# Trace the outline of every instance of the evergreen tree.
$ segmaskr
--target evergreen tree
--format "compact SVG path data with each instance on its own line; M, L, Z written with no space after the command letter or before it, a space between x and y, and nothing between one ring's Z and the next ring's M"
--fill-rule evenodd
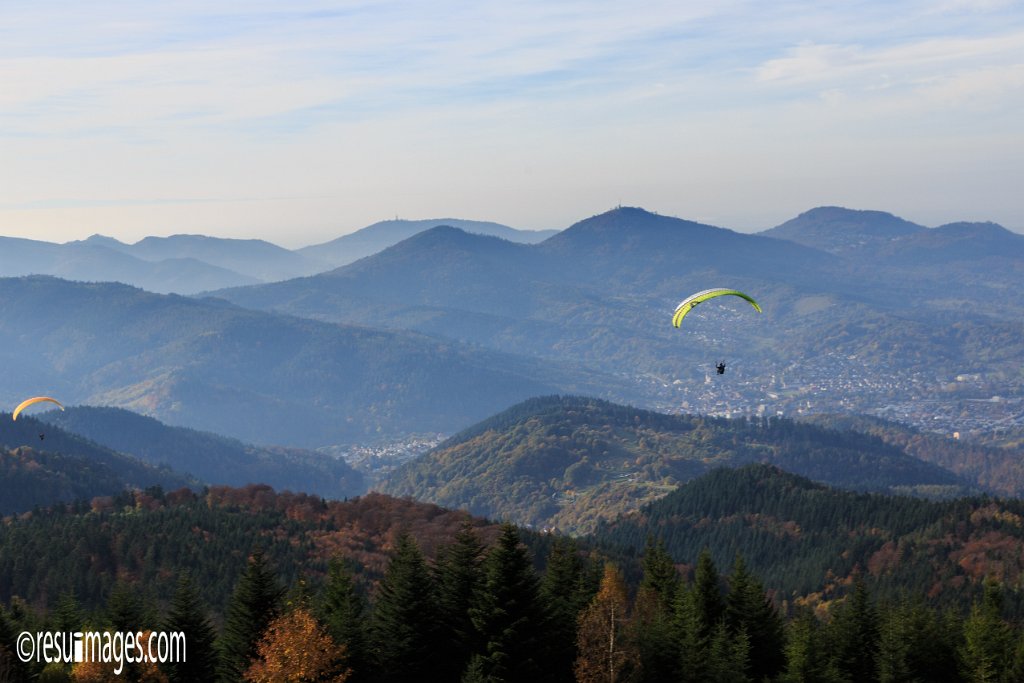
M481 649L479 636L469 615L483 581L482 566L484 547L470 523L466 522L456 535L454 542L439 553L436 569L437 600L440 616L441 633L439 638L441 677L456 681L468 665L473 654Z
M725 622L721 621L714 630L708 650L707 679L708 683L747 683L752 680L747 673L750 666L749 657L750 649L749 640L743 627L734 632L729 629Z
M838 671L853 681L867 681L876 679L876 663L879 639L877 614L870 602L866 586L862 577L858 575L854 583L854 591L839 608L833 620L831 631L832 653Z
M694 606L698 613L702 629L701 637L708 642L714 630L724 614L724 603L721 591L719 574L711 557L710 549L706 548L699 555L694 577L694 584L692 589Z
M165 670L171 683L194 681L212 681L216 676L218 661L214 630L207 616L207 611L201 601L196 587L188 574L183 573L179 578L176 591L171 603L168 615L163 625L163 630L167 632L181 632L185 635L186 655L183 661L172 661L165 664Z
M551 661L548 666L555 675L554 680L573 680L573 666L577 656L576 638L578 617L593 597L588 573L579 555L576 541L568 537L557 537L554 542L549 554L545 573L541 583L541 595L549 615L549 624Z
M963 627L964 641L959 652L962 664L961 673L965 680L971 683L979 683L1000 682L1006 680L1009 672L1013 666L1014 641L1012 632L1001 616L1003 601L1001 588L994 579L988 579L985 584L982 602L974 605Z
M365 598L356 586L352 574L345 566L341 558L333 558L329 564L327 577L322 596L320 614L327 630L336 644L344 648L344 665L350 672L348 680L355 683L369 679L369 669Z
M880 612L879 643L877 666L879 681L927 681L931 683L952 683L959 680L956 653L958 646L956 639L934 610L925 607L921 599L911 601L903 600L898 604Z
M655 683L676 678L680 664L679 644L675 624L675 607L681 587L681 579L674 562L667 552L663 541L654 542L653 538L648 538L642 561L643 576L638 590L634 620L636 639L640 655L640 681Z
M54 611L52 620L53 628L62 632L74 632L82 629L85 619L85 615L80 606L74 594L75 593L67 592L61 595Z
M475 654L471 658L464 673L460 679L460 683L501 683L500 680L492 677L486 673L487 665L486 658L479 654Z
M549 659L545 652L548 635L547 617L539 599L539 582L525 549L521 546L518 532L512 524L504 524L497 542L484 561L484 583L479 600L472 611L473 621L481 635L483 644L484 674L499 680L519 681L542 680L546 678L543 663Z
M107 601L106 610L106 622L112 631L133 632L141 630L152 625L147 623L147 609L141 597L137 586L133 586L122 581L118 581L113 588Z
M268 564L261 549L257 549L253 553L244 572L238 582L229 604L225 623L220 642L220 668L218 676L221 681L233 683L239 681L256 656L259 642L267 627L278 615L284 591Z
M809 609L800 611L789 623L788 636L785 652L786 665L780 680L784 683L837 683L842 679L830 663L827 635L819 621Z
M386 683L414 680L425 671L435 671L437 665L439 612L435 598L435 588L424 558L418 547L408 534L402 533L397 540L396 548L385 575L380 584L371 622L371 647L380 679Z
M709 639L706 634L708 630L699 607L695 589L691 588L679 590L675 612L675 629L678 639L679 665L679 680L683 683L700 683L706 679Z
M28 665L21 660L17 653L16 644L17 635L23 628L21 624L16 624L0 603L0 681L18 681L29 680L31 673Z
M746 633L749 643L749 666L747 673L750 678L759 681L765 678L774 678L784 667L784 649L785 643L784 624L774 605L766 594L761 582L748 571L742 556L737 555L731 576L725 606L725 622L732 634Z
M630 618L625 585L621 573L609 562L605 567L600 589L587 609L580 615L578 631L578 655L574 667L577 683L614 683L630 680L639 662L639 655L629 637Z

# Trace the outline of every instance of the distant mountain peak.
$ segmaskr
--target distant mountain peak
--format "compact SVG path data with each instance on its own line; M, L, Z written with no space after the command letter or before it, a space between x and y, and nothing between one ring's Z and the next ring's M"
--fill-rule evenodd
M127 246L126 244L115 238L96 233L81 241L87 244L114 247L120 247Z
M925 227L905 220L887 212L872 210L859 210L836 206L824 206L811 209L761 234L771 237L780 238L833 253L840 253L860 248L866 245L894 240L926 231Z

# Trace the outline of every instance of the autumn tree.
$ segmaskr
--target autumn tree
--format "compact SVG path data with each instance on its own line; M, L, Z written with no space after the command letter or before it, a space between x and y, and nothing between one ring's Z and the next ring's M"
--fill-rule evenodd
M124 663L120 673L115 673L116 664L111 662L92 661L87 660L74 664L71 679L77 683L116 683L127 680L136 683L170 683L167 675L159 669L158 664L154 662L142 662ZM149 642L152 631L143 631L141 642L145 643Z
M307 609L297 608L274 619L268 626L257 646L257 660L245 671L244 679L253 683L294 683L339 682L347 680L348 672L341 664L343 657L343 647L336 644L324 627L320 625Z
M628 680L635 670L639 661L639 654L628 636L630 624L626 588L622 575L614 565L607 563L605 568L599 590L591 603L579 618L577 642L578 655L575 665L576 682L581 683L615 683Z

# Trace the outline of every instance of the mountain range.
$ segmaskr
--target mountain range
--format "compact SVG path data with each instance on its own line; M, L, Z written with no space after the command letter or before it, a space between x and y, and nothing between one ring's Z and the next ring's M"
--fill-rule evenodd
M702 412L806 410L867 411L917 395L940 396L958 375L977 374L992 393L1020 395L1022 380L1012 364L1024 351L1023 304L1004 296L1024 282L1024 237L992 224L959 224L926 229L885 213L824 207L757 236L622 207L579 222L537 245L515 244L446 227L433 228L353 264L305 278L216 291L212 294L246 307L325 320L418 331L502 351L576 363L630 378L646 406L664 410L683 408ZM674 305L689 293L714 286L729 286L753 294L765 312L753 315L747 305L719 299L688 316L684 331L668 325ZM739 381L711 386L700 381L718 360L726 359ZM973 397L978 387L958 387Z
M390 435L423 432L452 432L532 395L572 390L604 395L621 381L584 369L477 348L446 339L399 331L383 331L243 309L221 300L155 294L124 285L108 283L74 283L43 276L0 279L0 399L14 406L26 396L46 394L58 397L65 403L115 406L130 409L170 424L213 432L255 443L309 447L376 440Z
M289 250L263 240L215 238L202 235L180 234L163 237L149 236L131 245L110 237L97 234L86 239L60 244L22 238L0 237L0 277L42 274L80 281L117 281L159 293L192 294L209 290L288 279L328 270L381 250L419 232L438 225L454 225L474 233L494 235L513 241L532 242L544 239L556 231L525 231L494 223L453 219L416 221L398 220L377 223L325 243Z
M1003 295L1021 284L1024 237L987 223L924 228L884 213L822 207L757 236L624 207L583 220L538 243L526 244L425 222L386 222L363 229L361 239L410 237L369 256L326 272L273 283L221 289L200 298L164 297L116 285L71 284L37 278L0 280L0 341L7 342L3 386L8 401L51 387L72 402L125 407L177 425L213 431L254 443L317 446L377 438L397 438L421 431L453 432L530 396L556 392L579 392L668 412L759 415L878 411L912 422L914 397L950 401L1021 394L1022 377L1013 369L1024 349L1023 304ZM95 249L124 258L209 258L225 269L249 263L249 278L281 276L285 255L293 268L319 257L255 241L177 236L121 246L99 236L67 247ZM679 331L667 324L675 304L688 293L721 284L754 294L765 313L722 298L693 312ZM714 382L708 374L716 360L728 360L729 373ZM902 261L926 250L928 257L912 267ZM504 226L464 224L507 235Z

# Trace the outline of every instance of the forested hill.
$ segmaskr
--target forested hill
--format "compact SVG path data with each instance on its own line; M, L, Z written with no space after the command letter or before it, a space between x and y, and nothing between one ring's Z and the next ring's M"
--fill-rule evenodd
M662 496L683 483L716 466L763 462L840 487L868 491L909 491L945 495L963 494L972 486L950 472L915 458L874 436L848 431L842 432L785 420L735 420L683 415L666 415L588 398L552 396L525 401L454 436L420 458L400 468L381 486L381 490L518 523L571 531L591 530L599 519L608 519Z
M832 429L853 430L874 435L921 460L932 463L977 483L983 489L1006 497L1024 497L1024 444L1010 432L1005 444L1000 446L980 442L975 438L952 440L939 435L920 431L906 425L870 416L844 416L823 414L801 418L801 421ZM999 436L991 439L998 443Z
M855 574L864 572L875 594L895 597L908 591L955 603L980 594L985 578L994 577L1007 585L1018 585L1024 570L1024 501L981 497L939 501L836 490L765 465L750 465L737 469L717 469L631 515L601 525L593 537L614 546L642 549L651 537L663 540L670 555L679 558L693 558L707 546L717 564L728 565L739 552L769 588L781 591L781 597L808 596L800 602L826 602L846 590Z
M0 521L0 603L8 603L14 595L37 607L54 606L60 594L73 593L86 608L101 606L119 581L130 586L135 597L156 604L173 596L176 579L185 570L193 576L204 601L220 614L249 555L259 547L290 586L301 574L315 586L324 576L329 560L339 556L367 585L381 577L398 533L413 532L420 548L431 558L468 521L488 543L497 536L498 525L432 505L374 494L350 500L326 502L319 497L275 491L267 486L255 485L240 488L212 487L200 494L184 489L166 493L160 490L130 491ZM545 539L527 534L526 539L543 558Z
M219 301L158 295L114 283L77 283L48 277L0 278L0 356L5 372L1 389L9 405L40 392L40 383L66 404L114 405L144 413L168 423L211 431L256 443L314 447L431 431L451 432L528 397L553 391L585 391L602 395L616 380L568 366L478 349L435 337L346 326L250 311Z
M267 484L279 490L285 489L333 498L358 495L365 491L363 477L343 460L304 449L254 446L234 439L207 432L166 425L156 419L118 408L82 406L44 413L40 419L124 453L128 453L154 465L165 465L179 472L187 472L206 484L239 486L254 483Z
M60 501L66 502L103 495L115 495L130 487L142 489L153 486L172 488L199 484L195 479L164 466L156 466L134 457L116 451L24 414L15 422L8 413L0 413L0 514L25 512L36 506L48 506Z

